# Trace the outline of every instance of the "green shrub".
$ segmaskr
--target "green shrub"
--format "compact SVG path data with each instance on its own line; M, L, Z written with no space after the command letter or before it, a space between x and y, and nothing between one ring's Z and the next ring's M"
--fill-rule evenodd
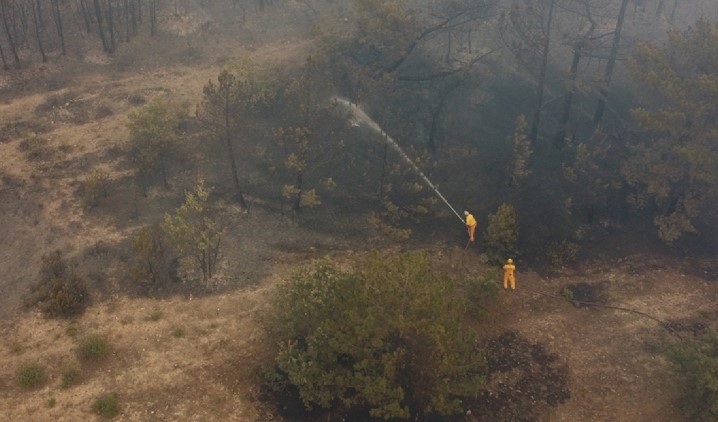
M575 262L581 249L580 245L565 238L564 240L551 242L547 252L548 260L553 267L561 267Z
M53 397L52 397L47 401L47 405L49 408L53 408L56 404L57 402L55 398Z
M84 311L89 295L86 285L83 279L69 269L60 252L56 251L43 256L39 283L35 286L28 301L28 305L37 305L45 315L53 317L65 317L75 315Z
M487 305L497 297L500 290L499 285L496 281L497 277L495 273L494 275L485 276L478 278L473 278L466 281L462 287L464 296L467 301L467 311L473 318L481 319L487 316L486 311Z
M701 341L691 341L681 343L667 347L667 354L669 358L683 377L685 393L683 400L683 408L692 421L718 421L718 335L712 335Z
M78 348L78 354L81 359L88 361L96 361L104 358L110 353L110 347L106 338L101 335L90 335L81 341Z
M495 214L489 215L488 222L485 234L485 243L487 254L492 261L503 263L507 258L516 256L519 231L519 223L518 216L515 209L512 205L504 203L500 206Z
M174 337L179 338L183 337L185 334L185 333L184 329L178 327L173 329L172 334Z
M272 310L274 335L281 340L275 368L266 372L266 385L276 393L285 397L295 390L306 408L336 409L340 411L362 411L375 418L405 418L417 414L420 420L429 415L445 416L462 412L462 398L476 395L483 384L482 359L469 332L461 326L465 308L455 292L453 281L432 272L426 253L410 253L385 259L375 255L354 272L343 272L329 262L322 262L312 269L297 273L291 280L279 286L274 297Z
M152 311L148 318L149 321L157 321L161 319L163 315L162 311L157 309L156 309Z
M64 369L62 373L61 384L61 388L65 389L78 383L81 377L81 373L79 369L75 366L71 366Z
M92 410L97 414L103 417L108 418L112 418L120 413L120 409L116 393L109 393L111 394L106 394L99 397L95 400L92 406Z
M168 261L165 253L167 246L164 241L161 227L158 224L142 227L132 238L133 258L133 264L130 270L130 274L133 280L141 282L159 283L165 280L168 272Z
M24 388L32 388L40 386L45 382L46 378L45 368L40 364L32 362L26 362L19 367L16 373L16 378L19 385Z
M57 149L51 145L49 140L43 137L35 135L25 139L19 143L19 149L25 153L26 158L30 161L35 161L50 162L57 156Z
M85 178L82 191L83 193L83 206L86 208L90 208L94 207L98 204L100 197L107 197L107 187L109 180L109 173L103 170L92 170Z

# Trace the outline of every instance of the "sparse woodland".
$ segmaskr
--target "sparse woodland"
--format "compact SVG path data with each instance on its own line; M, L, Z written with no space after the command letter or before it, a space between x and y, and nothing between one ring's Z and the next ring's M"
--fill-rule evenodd
M718 252L718 10L709 0L0 0L0 193L4 243L0 256L8 274L1 280L9 367L2 403L16 418L103 417L125 420L163 420L171 408L180 419L197 416L205 420L411 420L490 421L595 420L715 420L718 416L715 390ZM592 344L608 347L638 337L631 356L610 348L596 355L624 386L620 393L595 393L600 377L574 336L593 326ZM181 386L150 400L151 391L168 388L143 378L132 389L120 380L123 373L141 374L151 355L158 379L177 378ZM509 256L518 262L520 293L507 297L499 288L501 266ZM655 403L644 399L639 410L614 405L649 384L666 395ZM479 222L476 244L469 244L455 211L470 210ZM52 357L21 327L61 339ZM88 321L90 313L108 318L104 327ZM207 375L207 384L184 382L184 377ZM359 106L380 128L356 118ZM661 388L678 373L680 386ZM157 363L166 352L172 370ZM650 301L671 296L661 307ZM72 388L84 394L65 399ZM105 369L116 381L101 379Z

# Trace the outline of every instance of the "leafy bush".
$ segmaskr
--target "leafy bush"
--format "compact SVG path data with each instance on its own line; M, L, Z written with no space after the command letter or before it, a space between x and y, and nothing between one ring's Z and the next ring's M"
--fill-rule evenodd
M159 172L165 185L168 186L168 174L169 160L178 154L180 134L179 127L186 113L182 107L172 105L158 98L129 115L129 122L127 126L130 133L130 138L127 145L127 151L129 160L137 172L139 178L145 183Z
M119 404L117 398L117 394L113 393L109 393L101 396L96 399L92 406L92 410L97 414L103 417L110 418L114 417L120 413L120 409Z
M80 369L74 366L71 366L64 369L62 373L61 384L61 388L65 389L69 387L78 383L80 379L81 375Z
M669 358L684 377L685 394L683 399L684 409L693 421L713 421L718 420L718 336L713 335L700 342L681 343L668 348L667 353Z
M465 308L455 293L453 281L431 271L427 253L410 253L385 259L374 254L356 271L346 273L328 262L323 262L310 269L298 273L289 281L279 286L274 297L272 326L281 342L273 370L268 371L266 380L269 388L278 394L287 396L296 391L305 408L335 409L384 419L451 415L462 411L462 398L475 395L483 383L482 358L470 334L460 326Z
M209 205L209 197L211 189L205 188L204 183L201 179L196 185L194 190L185 194L185 201L180 207L176 209L174 215L166 214L162 225L162 229L172 247L191 268L201 270L204 280L208 280L214 275L219 257L219 250L223 232L222 228L211 216Z
M46 379L46 375L44 367L38 363L28 362L21 365L16 372L16 379L19 385L24 388L33 388L42 385Z
M163 237L162 229L157 223L140 229L132 239L133 253L133 265L130 269L130 275L136 281L158 283L165 280L168 269L167 258L165 252L166 246Z
M87 174L82 188L83 198L83 206L88 209L95 207L98 203L100 197L107 197L107 187L109 180L109 173L103 170L97 169Z
M491 260L498 262L504 262L507 258L516 256L519 230L519 223L518 216L514 207L510 204L505 203L500 206L495 214L489 215L487 228L485 234L485 243L488 254Z
M84 280L70 270L58 250L50 254L43 256L39 284L35 286L28 301L29 305L38 305L42 312L51 317L60 316L65 317L75 315L84 311L89 295Z
M81 359L88 361L96 361L104 358L110 353L110 347L106 338L101 335L90 335L81 341L78 348L78 354Z
M496 281L496 274L491 275L478 278L471 278L462 284L463 296L467 301L467 312L473 317L479 319L486 317L486 306L497 297L500 290L499 285Z
M575 262L581 249L580 245L565 238L564 240L552 242L549 247L547 253L548 260L553 267L560 267Z

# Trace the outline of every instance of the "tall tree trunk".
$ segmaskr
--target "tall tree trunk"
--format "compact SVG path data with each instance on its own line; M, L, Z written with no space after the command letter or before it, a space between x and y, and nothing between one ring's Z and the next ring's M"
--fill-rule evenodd
M102 6L100 0L93 0L98 27L98 31L103 45L103 50L106 52L110 52L110 48L105 34L102 15L103 15Z
M137 20L136 11L137 13L135 2L136 4L136 0L130 0L130 12L131 18L132 36L136 36L138 32L137 27Z
M669 18L669 23L673 24L674 23L675 15L677 8L678 0L674 0L674 4Z
M151 36L155 36L156 34L156 16L157 0L150 0L150 11L149 9L150 17L150 32Z
M448 36L447 49L444 61L446 65L450 64L452 57L451 58L452 46L452 33L450 30L446 32Z
M45 26L44 17L40 2L38 0L37 9L37 18L39 22L41 32L45 30Z
M8 21L6 12L7 6L7 0L0 0L0 14L2 14L2 20L4 27L6 35L7 40L17 68L21 67L20 66L20 62L16 44L15 43L11 28Z
M382 164L380 176L380 183L378 195L378 200L381 202L383 199L385 191L385 184L387 163L389 150L389 144L386 138L386 135L382 135L384 136L384 146L383 151Z
M545 37L542 54L542 60L537 87L537 102L532 121L529 137L534 146L537 140L537 139L543 105L543 100L548 60L550 45L550 38L552 26L553 12L555 0L550 0Z
M85 29L87 33L91 33L91 26L92 22L91 19L91 15L87 6L85 0L80 0L78 1L79 5L80 13L82 15L83 21L85 25Z
M582 39L581 41L577 42L573 50L573 56L569 74L567 90L565 96L561 115L557 132L554 138L553 146L558 149L562 148L565 142L566 131L566 127L569 120L572 107L572 102L574 94L576 90L576 83L578 68L582 54L584 42Z
M20 50L23 46L28 47L29 38L28 35L28 27L29 29L28 19L26 11L27 3L21 3L19 6L11 0L11 2L13 13L11 14L13 29L14 27L16 44ZM19 10L20 18L20 29L22 30L21 34L22 36L19 35L17 26L17 10Z
M605 104L607 99L608 91L612 76L619 48L619 44L621 39L621 33L628 3L629 0L622 0L614 33L614 37L605 72L603 81L599 91L599 98L593 121L594 128L600 124L605 111Z
M130 13L129 1L127 0L123 0L123 5L125 32L125 42L129 43L131 34L130 29Z
M39 21L39 17L40 13L39 11L41 7L40 0L34 0L32 4L32 8L36 37L41 55L43 63L47 61L47 57L44 48L41 35L42 27Z
M225 141L228 157L230 161L233 182L237 199L242 207L247 211L248 207L244 197L239 180L237 167L233 149L231 124L229 92L227 95L224 109Z
M9 68L4 51L2 48L2 44L0 42L0 59L2 60L3 68L3 69L7 71Z
M57 31L60 38L61 42L62 55L66 55L66 51L64 35L61 13L59 6L58 0L51 0L53 10L53 14L56 25Z
M303 172L299 171L297 174L297 187L298 191L295 197L295 200L293 205L292 210L293 215L299 211L301 207L301 200L303 193Z
M114 53L116 46L115 34L114 23L114 13L112 5L114 0L108 0L108 10L107 15L108 29L110 37L109 44L110 50L107 52Z

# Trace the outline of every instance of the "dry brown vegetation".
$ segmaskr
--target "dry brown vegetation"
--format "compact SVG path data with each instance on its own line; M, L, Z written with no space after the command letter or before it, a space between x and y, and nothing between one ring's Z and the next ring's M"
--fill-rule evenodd
M299 266L326 255L350 264L374 246L389 253L398 248L383 240L368 239L366 221L345 215L341 209L317 208L301 225L283 213L278 200L250 194L253 207L247 214L231 199L229 178L187 141L188 158L173 169L168 188L154 186L138 198L124 154L129 114L157 95L193 110L201 98L203 85L229 62L245 56L290 67L301 65L313 48L306 28L289 20L310 13L299 4L288 2L260 12L247 11L248 17L229 32L197 32L202 21L196 14L161 16L161 33L156 39L143 35L111 57L89 43L77 54L0 75L0 297L0 409L7 420L93 420L93 403L104 394L117 393L121 420L284 421L272 404L261 401L257 378L258 365L268 360L272 341L265 337L262 316L270 289ZM518 266L518 292L501 294L482 320L472 323L485 344L508 331L518 333L531 344L539 344L566 366L570 399L556 407L532 409L533 419L559 421L685 421L678 407L679 391L670 365L658 350L664 342L680 341L657 322L629 312L605 308L576 308L560 297L564 288L575 283L602 284L604 303L639 310L674 325L681 337L718 328L718 262L714 260L686 260L657 254L599 257L571 269L561 269L545 276ZM213 200L226 229L218 274L205 283L198 280L152 286L133 283L128 274L132 235L178 206L199 175L218 188ZM37 280L43 256L58 249L90 288L90 303L83 314L67 319L48 319L36 308L25 309L23 302ZM494 270L481 262L477 248L464 249L461 229L452 243L409 243L407 248L428 248L437 269L457 278L479 277ZM489 391L520 395L520 372L509 370L489 378ZM101 335L109 342L109 354L101 359L82 359L78 349L85 337ZM17 370L28 361L43 365L46 379L34 389L17 384ZM88 208L83 188L87 175L97 171L105 175L107 195L95 198ZM246 160L245 180L260 187L266 176ZM506 411L507 420L520 420L521 415ZM477 411L466 420L486 420ZM222 17L220 7L209 12Z

